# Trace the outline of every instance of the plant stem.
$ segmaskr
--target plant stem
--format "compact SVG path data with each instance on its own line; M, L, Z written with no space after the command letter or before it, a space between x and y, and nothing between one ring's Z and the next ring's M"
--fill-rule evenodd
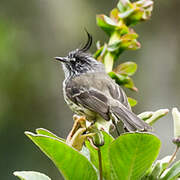
M176 146L176 150L175 151L172 155L171 158L168 163L165 169L162 169L164 170L160 173L159 177L163 174L165 170L169 167L174 160L179 149L179 146Z
M105 69L107 73L111 72L113 68L114 60L114 59L113 55L109 52L105 55L104 61Z
M176 146L176 149L171 158L169 162L168 163L167 167L171 166L170 165L174 160L179 149L179 146Z
M102 160L100 146L98 149L98 153L99 167L99 180L103 180L102 166Z

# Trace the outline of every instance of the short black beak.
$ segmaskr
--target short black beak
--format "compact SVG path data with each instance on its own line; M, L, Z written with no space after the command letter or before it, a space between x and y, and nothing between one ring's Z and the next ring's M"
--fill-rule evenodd
M55 57L53 58L61 62L67 62L67 61L66 57Z

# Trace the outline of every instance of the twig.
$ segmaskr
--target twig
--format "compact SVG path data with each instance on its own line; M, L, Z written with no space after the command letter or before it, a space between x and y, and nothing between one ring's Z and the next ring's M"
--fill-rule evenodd
M175 151L172 155L171 158L168 163L165 169L162 169L164 170L160 173L159 177L163 174L165 170L169 167L174 160L179 149L179 146L176 146L176 150Z
M92 138L88 137L87 138L89 141L91 145L95 150L99 150L99 148L94 145Z
M103 180L102 165L102 160L100 146L98 149L98 153L99 167L99 176L100 180Z

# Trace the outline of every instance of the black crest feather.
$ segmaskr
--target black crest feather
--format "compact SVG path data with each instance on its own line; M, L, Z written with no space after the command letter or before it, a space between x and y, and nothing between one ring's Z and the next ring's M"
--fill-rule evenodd
M86 29L84 30L86 31L88 38L87 43L84 45L85 46L78 50L82 52L87 52L85 51L89 50L90 46L91 48L92 42L92 37Z

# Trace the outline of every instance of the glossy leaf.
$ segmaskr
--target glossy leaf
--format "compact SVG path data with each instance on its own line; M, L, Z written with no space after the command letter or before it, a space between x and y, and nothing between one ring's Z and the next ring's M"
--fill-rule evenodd
M118 40L112 44L108 45L107 50L111 52L118 50L120 48L122 41L123 40Z
M137 100L134 99L130 97L128 97L128 101L131 107L133 107L137 104Z
M152 117L151 117L145 121L147 122L147 123L151 125L153 124L159 119L164 116L168 114L169 110L167 109L160 109L154 112L153 113Z
M180 161L176 162L173 166L172 164L172 167L169 168L169 169L164 176L164 177L161 178L161 180L176 180L177 177L180 176Z
M95 170L92 165L85 156L84 156L79 152L62 141L58 139L39 134L35 134L28 132L24 133L46 154L54 163L65 178L66 179L73 180L82 179L86 179L87 176L91 180L95 180L97 179L97 175Z
M119 51L115 53L119 54L123 51L127 49L134 50L138 49L139 47L140 49L140 43L136 40L137 36L137 34L135 33L128 33L130 34L126 34L121 37L115 36L117 37L116 40L112 39L114 40L112 44L112 42L108 45L107 50L111 52L117 51Z
M130 14L131 16L134 11L134 9L130 9L124 12L119 14L119 17L123 19L124 19L130 16Z
M39 128L37 129L36 130L37 135L38 134L45 135L51 137L56 138L62 141L65 141L65 139L59 137L53 133L48 130L47 130L43 128Z
M138 115L139 118L145 121L146 120L152 117L153 116L153 112L151 111L146 111L144 112L143 112L139 114Z
M120 0L120 3L118 3L118 7L121 13L119 13L119 17L124 20L127 25L130 26L134 25L143 20L148 20L151 15L151 14L153 7L153 1L151 0L139 1L133 2L135 3L126 2L126 0Z
M102 156L102 162L103 176L106 180L110 180L112 179L111 175L112 177L111 171L110 162L108 154L108 151L110 143L114 140L114 138L105 132L103 130L102 134L103 132L104 140L105 144L101 147L100 148ZM97 150L93 148L89 142L87 140L86 145L90 152L90 157L91 161L95 166L98 170L99 163L98 162L98 154Z
M155 136L151 134L147 133L126 133L117 138L114 142L111 143L109 150L109 155L112 166L116 174L118 180L139 180L151 166L154 161L157 157L159 152L160 146L160 140Z
M97 60L101 61L105 53L106 53L107 46L105 43L105 45L101 47L94 53L93 57Z
M137 70L137 64L133 62L127 62L123 63L118 66L117 67L114 71L119 74L124 74L130 76L132 76Z
M111 10L110 14L110 18L114 20L114 21L118 21L119 17L118 16L119 12L117 8L115 8Z
M116 73L112 71L108 73L111 78L114 79L117 84L122 85L125 87L130 89L134 91L138 91L138 89L136 88L132 79L126 75L116 74Z
M102 14L101 15L97 15L96 18L97 25L103 29L106 33L110 35L117 27L117 24L110 18L109 17Z
M147 180L155 180L159 179L159 177L162 171L163 172L167 166L171 158L171 156L167 156L163 158L164 159L159 160L158 159L152 167L151 172L150 171L147 177Z
M27 171L15 171L17 172L12 173L20 179L23 180L51 180L49 177L44 174L40 173L41 172Z
M118 4L117 5L118 8L120 12L124 12L125 11L129 8L130 8L131 3L130 2L129 0L119 0Z

